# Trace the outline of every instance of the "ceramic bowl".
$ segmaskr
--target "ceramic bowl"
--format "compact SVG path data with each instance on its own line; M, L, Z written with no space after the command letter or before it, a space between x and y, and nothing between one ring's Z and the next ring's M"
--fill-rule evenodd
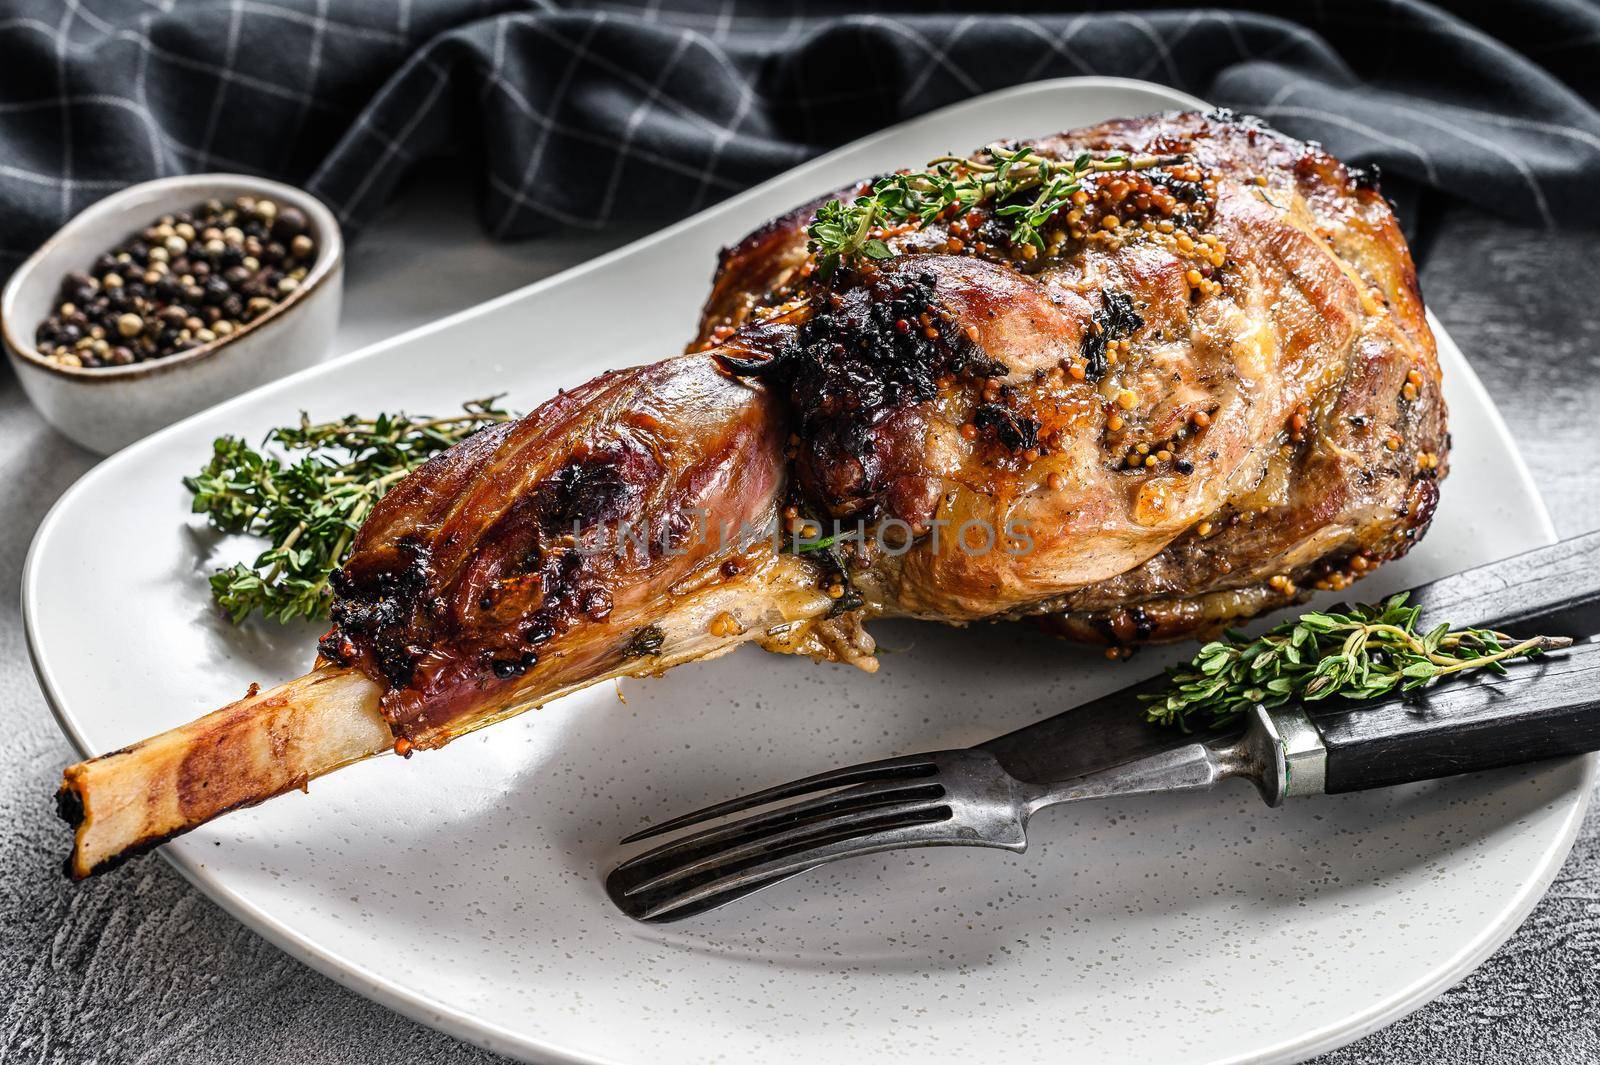
M128 187L94 204L68 222L16 271L0 296L0 327L9 359L28 397L49 423L71 439L96 452L109 453L153 431L246 390L322 360L334 336L342 297L343 244L334 215L315 197L291 186L245 175L201 174L163 178ZM60 282L68 272L84 270L100 255L168 213L189 209L210 198L229 201L243 195L271 199L304 212L318 247L316 258L299 288L267 313L228 337L160 359L113 367L77 368L59 365L39 354L32 343L36 328L56 307Z

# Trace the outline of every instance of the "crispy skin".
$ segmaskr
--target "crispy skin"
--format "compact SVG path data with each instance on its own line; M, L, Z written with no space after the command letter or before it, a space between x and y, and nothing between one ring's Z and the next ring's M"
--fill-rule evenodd
M742 614L737 637L816 614L830 605L808 570L774 553L769 539L783 487L785 418L767 391L721 373L710 356L696 355L606 374L543 405L516 423L488 429L426 464L381 501L361 531L336 582L335 627L320 647L329 660L360 668L384 685L383 712L398 736L418 747L432 746L551 693L695 647L717 613ZM657 634L691 624L702 629L663 646Z
M62 808L77 823L76 875L385 747L428 747L606 677L650 673L755 640L769 649L876 666L862 620L894 614L953 622L1026 617L1069 637L1126 643L1200 633L1293 600L1310 587L1338 588L1413 545L1430 521L1449 446L1437 362L1408 253L1383 197L1325 153L1232 117L1183 114L1114 122L1039 142L1035 150L1068 159L1083 150L1184 156L1182 164L1099 176L1049 226L1043 255L1012 247L992 207L882 234L894 255L818 277L804 247L810 204L768 224L725 253L690 354L602 376L511 424L484 431L421 468L374 508L335 584L336 604L319 671L144 743L67 770ZM784 553L770 531L801 514L859 524L864 536L828 553Z
M722 529L772 521L782 503L819 517L858 522L868 534L843 553L841 575L816 566L814 588L847 582L854 620L892 614L953 622L1029 616L1066 635L1124 643L1198 633L1347 581L1410 548L1431 517L1447 444L1437 362L1407 251L1386 202L1330 156L1244 120L1188 114L1116 122L1039 142L1037 151L1069 159L1082 150L1184 157L1183 165L1098 176L1043 255L1024 255L1005 240L1010 226L987 209L883 234L895 255L820 278L811 272L804 229L815 203L765 225L725 253L690 355L596 379L517 424L485 433L419 471L375 511L344 570L325 656L362 669L385 686L384 711L397 733L418 744L439 743L561 670L600 671L675 598L674 588L745 584L777 557L764 537L694 544L627 564L577 557L570 544L629 523L670 541L693 509ZM823 644L866 658L846 619ZM761 628L758 588L733 620L742 633ZM786 567L786 589L807 582L803 562ZM728 578L719 563L737 554L744 570Z
M225 813L307 785L313 777L375 754L425 748L609 677L653 673L757 639L772 648L842 658L872 650L852 644L853 628L824 617L833 605L809 563L773 551L763 536L775 510L783 464L781 415L772 416L765 391L720 374L705 356L609 374L547 403L518 423L487 430L434 460L387 496L366 525L339 586L346 592L324 650L350 657L119 751L67 768L59 794L60 811L76 830L68 874L81 879ZM640 531L611 551L596 537L626 518ZM394 643L369 644L364 657L339 645L353 633L395 635ZM680 524L696 507L727 520L726 533ZM411 684L394 684L388 674L404 667Z
M1431 518L1448 446L1437 359L1408 250L1384 198L1327 154L1246 121L1188 114L1115 122L1040 142L1038 150L1069 158L1078 151L1185 152L1216 179L1207 217L1193 235L1216 237L1228 251L1215 294L1196 293L1185 277L1197 260L1180 249L1140 239L1082 248L1041 268L944 253L951 229L942 223L890 243L912 253L892 261L891 273L932 275L954 331L972 331L982 354L1004 366L1005 406L1062 437L1031 462L989 436L965 441L958 427L973 422L983 396L961 381L875 430L890 443L814 456L814 482L844 484L866 475L872 489L825 501L837 515L861 510L862 499L914 526L942 522L943 544L926 537L905 555L862 555L857 580L877 610L952 621L1031 613L1064 635L1122 643L1200 633L1299 598L1309 586L1338 587L1412 546ZM792 267L805 240L805 215L786 217L786 242L769 227L726 253L697 344L722 335L772 300L739 295L731 279L766 279ZM1130 350L1099 380L1055 379L1050 371L1084 352L1110 293L1129 295L1142 323L1129 334ZM1033 545L1023 553L950 551L948 534L970 521L994 530L1025 528ZM1134 472L1124 458L1141 444L1173 457ZM1123 388L1138 397L1131 411L1113 404ZM1120 434L1107 430L1110 412L1127 423Z

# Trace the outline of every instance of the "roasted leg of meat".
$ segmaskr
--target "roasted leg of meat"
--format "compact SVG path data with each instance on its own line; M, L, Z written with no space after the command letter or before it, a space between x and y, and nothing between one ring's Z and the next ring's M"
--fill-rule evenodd
M1368 180L1315 148L1226 115L1179 114L1110 123L1034 143L1044 157L1154 155L1162 164L1095 174L1041 227L1039 244L1014 241L1003 202L958 206L927 222L882 226L879 253L829 269L807 245L816 203L774 221L725 252L698 336L683 356L604 375L509 424L485 430L421 468L376 506L334 582L333 622L314 672L163 735L67 769L60 801L77 834L69 869L79 877L212 818L383 750L411 754L606 677L647 674L754 641L769 649L877 667L863 620L897 615L955 623L1024 618L1062 635L1120 645L1204 633L1324 588L1338 588L1408 549L1427 528L1446 466L1447 435L1437 362L1409 256L1389 207ZM798 544L789 535L802 526L823 529Z

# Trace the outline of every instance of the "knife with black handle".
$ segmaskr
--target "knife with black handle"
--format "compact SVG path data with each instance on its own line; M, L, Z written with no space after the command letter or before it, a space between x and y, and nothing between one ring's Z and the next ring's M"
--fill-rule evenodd
M1317 739L1294 732L1297 739L1326 747L1327 791L1349 791L1600 749L1600 721L1585 706L1600 693L1593 649L1578 646L1515 666L1513 678L1473 676L1434 685L1418 693L1367 704L1338 700L1272 710L1287 723L1304 717L1315 727ZM1412 590L1409 603L1420 608L1424 622L1449 621L1454 628L1491 628L1517 636L1541 634L1583 637L1600 632L1600 530L1445 577ZM1145 722L1138 696L1162 691L1167 681L1158 676L982 744L1016 778L1039 783L1092 773L1191 742L1191 737Z
M1458 675L1417 691L1364 702L1341 700L1251 708L1241 729L1198 736L1147 724L1140 696L1164 689L1164 677L1117 692L972 748L931 752L851 766L784 784L666 821L628 838L624 844L780 803L785 804L673 839L619 864L605 880L609 896L626 914L643 921L670 921L704 912L829 861L906 847L958 845L1024 850L1028 819L1045 807L1097 798L1206 789L1229 777L1249 779L1273 807L1290 797L1377 788L1600 749L1600 644L1589 640L1512 666L1508 675ZM1448 619L1455 628L1490 628L1513 636L1589 636L1600 629L1600 531L1435 581L1411 593L1426 622Z

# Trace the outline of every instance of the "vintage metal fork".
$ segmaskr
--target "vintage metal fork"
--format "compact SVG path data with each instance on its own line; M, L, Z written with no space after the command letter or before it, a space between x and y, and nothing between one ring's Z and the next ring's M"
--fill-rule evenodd
M1044 807L1092 798L1204 789L1231 777L1249 778L1274 807L1291 796L1362 790L1600 748L1600 644L1589 642L1514 669L1510 676L1485 683L1453 682L1430 689L1422 696L1353 704L1253 708L1241 732L1199 739L1145 725L1137 696L1160 687L1160 681L1119 692L975 747L888 759L807 777L661 823L622 841L627 844L778 803L786 804L683 836L619 864L606 879L607 894L627 915L643 921L671 921L704 912L827 862L899 848L967 844L1022 852L1029 818ZM1585 633L1600 631L1599 531L1438 581L1413 593L1413 600L1432 615L1461 625Z
M958 844L1024 851L1028 820L1045 807L1096 798L1200 790L1237 776L1253 782L1271 807L1290 797L1385 786L1600 748L1600 643L1586 643L1522 667L1492 684L1457 682L1430 691L1422 704L1398 698L1311 717L1302 706L1253 707L1244 732L1156 749L1118 765L1053 782L1035 782L1016 774L1026 763L1015 756L1016 734L981 746L883 760L807 777L671 820L628 838L629 843L776 803L784 805L682 837L617 865L605 881L608 895L627 915L643 921L670 921L705 912L827 862L899 848ZM1079 715L1071 711L1034 727L1060 724Z
M1225 740L1190 743L1096 773L1053 784L1032 784L1008 773L994 752L977 747L893 758L815 775L716 805L653 827L622 841L630 843L783 800L809 797L674 841L619 864L605 881L610 898L629 916L646 921L671 921L704 912L827 862L891 849L943 845L967 845L1024 851L1026 822L1038 810L1057 804L1107 796L1203 789L1234 775L1272 782L1264 791L1270 802L1281 801L1288 775L1262 771L1274 760L1265 730L1273 719L1263 714L1260 726Z

